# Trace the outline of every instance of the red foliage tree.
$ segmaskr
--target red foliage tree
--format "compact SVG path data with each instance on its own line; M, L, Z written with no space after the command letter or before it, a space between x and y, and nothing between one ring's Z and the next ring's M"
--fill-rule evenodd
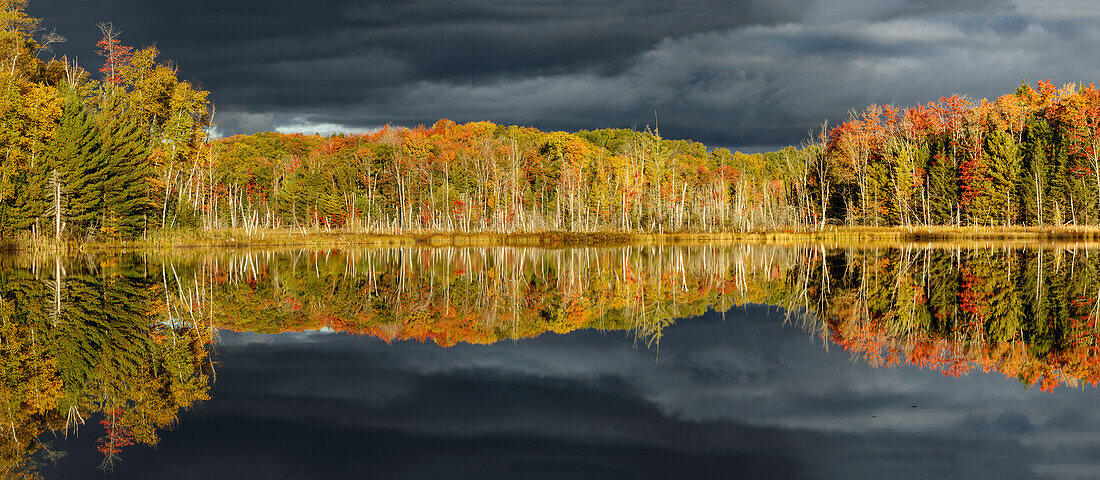
M121 75L121 69L130 63L134 48L122 45L118 37L122 33L109 23L99 24L103 37L97 44L97 54L104 56L104 64L100 69L104 82L121 85L124 81Z
M97 449L104 457L103 468L112 468L123 448L134 444L132 434L130 427L119 424L122 414L122 409L115 408L104 411L104 418L99 422L105 428L105 434L97 440Z

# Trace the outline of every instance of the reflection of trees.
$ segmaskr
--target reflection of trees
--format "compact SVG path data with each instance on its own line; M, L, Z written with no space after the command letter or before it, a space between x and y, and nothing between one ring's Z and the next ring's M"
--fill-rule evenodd
M161 287L139 257L126 256L98 264L89 259L39 261L35 258L19 266L9 261L0 266L0 381L0 422L6 426L0 440L0 473L15 478L34 476L33 454L47 446L38 439L46 431L74 434L95 414L103 417L104 432L98 443L107 467L127 443L154 444L158 441L156 430L171 426L180 410L208 397L207 347L211 332L195 323L177 324L158 300Z
M1062 384L1077 386L1083 381L1096 385L1100 378L1100 333L1097 326L1100 273L1094 251L1081 247L1042 249L1024 249L987 247L966 249L898 248L849 251L827 257L822 268L840 273L821 286L830 292L810 307L820 321L816 325L835 342L877 366L904 362L940 370L946 375L960 376L974 368L996 371L1029 384L1039 383L1045 391Z
M298 252L282 258L260 253L225 259L207 259L200 274L221 285L211 290L209 301L222 328L270 333L288 331L331 329L395 340L433 341L446 347L458 343L486 343L537 336L545 332L564 333L584 328L636 331L647 342L658 341L663 329L675 319L700 315L710 307L722 310L748 298L764 299L778 291L756 281L745 281L746 276L758 276L772 283L782 283L783 264L793 264L792 251L777 248L659 247L550 250L515 248L406 248L353 252Z
M977 367L1050 388L1100 380L1100 269L1093 250L1068 246L1039 250L987 245L963 249L908 245L886 248L732 246L588 248L559 250L490 247L389 249L317 252L194 253L143 257L8 260L0 265L0 469L7 477L31 476L35 463L54 455L40 439L46 431L68 435L91 428L107 465L129 444L157 444L159 431L172 425L180 410L206 398L214 366L207 352L218 328L266 333L328 329L392 341L419 340L450 346L459 343L483 344L586 329L631 331L640 342L654 346L674 321L747 303L778 305L804 319L804 327L878 366L907 363L959 376Z
M1 472L8 476L32 476L36 463L54 454L42 440L47 431L69 436L90 428L98 431L97 446L108 468L128 444L157 444L159 430L172 426L180 410L207 398L213 368L207 352L217 327L266 333L328 329L395 340L433 341L446 347L461 342L481 344L586 328L635 331L645 342L656 342L675 318L696 316L711 306L723 310L746 298L764 298L773 291L745 278L758 276L779 284L786 251L775 248L650 248L554 250L503 248L393 249L357 252L294 252L159 258L136 257L9 260L0 265L0 427Z
M1044 389L1100 380L1099 317L1100 277L1094 251L1068 245L1042 250L991 245L943 248L911 244L894 247L830 249L819 246L778 248L761 246L639 247L549 250L514 248L403 248L348 252L299 252L286 255L259 253L203 260L201 276L218 287L210 288L208 301L220 326L237 330L272 332L330 329L394 340L433 341L446 347L457 343L487 343L583 329L630 330L645 342L655 343L676 319L697 316L709 308L721 312L741 303L780 305L790 312L809 311L807 328L880 367L904 362L958 376L976 367L1015 377L1028 384L1041 382Z

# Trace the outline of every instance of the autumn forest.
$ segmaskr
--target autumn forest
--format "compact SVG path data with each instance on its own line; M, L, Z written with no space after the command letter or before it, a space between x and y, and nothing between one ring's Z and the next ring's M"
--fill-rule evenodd
M838 125L813 127L804 143L773 152L745 154L690 141L663 139L657 129L605 129L567 133L482 122L459 124L444 119L429 127L385 127L370 133L327 136L269 133L219 138L210 136L217 119L207 91L177 77L177 67L162 60L156 47L130 48L114 25L101 24L100 63L94 71L49 53L58 35L41 35L40 21L24 13L25 0L4 0L0 44L0 148L0 233L6 238L94 241L146 237L155 232L231 229L340 229L362 233L593 232L643 233L808 230L831 225L864 226L1084 226L1100 224L1100 91L1091 85L1021 84L1015 91L992 101L955 95L917 106L871 105Z

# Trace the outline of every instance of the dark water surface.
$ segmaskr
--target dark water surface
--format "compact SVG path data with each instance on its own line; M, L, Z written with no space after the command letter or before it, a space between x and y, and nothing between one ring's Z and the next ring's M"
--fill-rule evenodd
M869 248L733 246L555 250L507 249L410 249L314 252L292 251L8 259L0 267L3 402L0 415L5 474L15 478L413 478L1087 478L1100 477L1100 392L1100 331L1096 326L1100 262L1090 245L982 245L958 246L903 245Z

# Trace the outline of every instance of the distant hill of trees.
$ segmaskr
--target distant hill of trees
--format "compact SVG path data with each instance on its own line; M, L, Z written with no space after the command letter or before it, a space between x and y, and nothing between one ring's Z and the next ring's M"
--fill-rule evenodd
M830 130L824 126L799 147L748 155L690 141L662 139L656 132L619 129L550 133L483 122L460 124L444 120L428 128L388 128L366 135L322 137L265 133L213 141L206 171L197 176L219 182L225 194L192 195L191 208L206 214L204 228L242 225L312 227L348 227L378 231L511 231L718 232L822 227L827 224L889 226L1100 225L1100 91L1092 85L1055 87L1050 81L1020 86L1015 93L975 104L958 95L910 108L873 105Z

